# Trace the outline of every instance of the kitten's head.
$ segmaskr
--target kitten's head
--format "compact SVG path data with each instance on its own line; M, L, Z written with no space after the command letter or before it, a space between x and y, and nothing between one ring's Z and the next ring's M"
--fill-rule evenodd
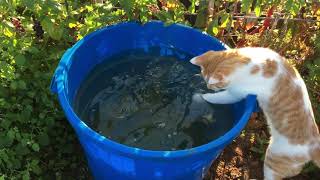
M191 63L201 67L201 74L207 84L208 89L217 90L226 89L230 83L231 80L230 77L236 70L238 68L249 63L250 62L250 58L244 56L238 53L237 49L228 49L230 50L218 51L209 51L190 60Z

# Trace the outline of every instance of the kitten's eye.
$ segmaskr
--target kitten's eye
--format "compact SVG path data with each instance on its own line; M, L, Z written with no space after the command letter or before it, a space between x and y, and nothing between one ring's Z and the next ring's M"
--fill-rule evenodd
M210 89L215 90L217 88L215 86L211 84L207 84L207 88Z

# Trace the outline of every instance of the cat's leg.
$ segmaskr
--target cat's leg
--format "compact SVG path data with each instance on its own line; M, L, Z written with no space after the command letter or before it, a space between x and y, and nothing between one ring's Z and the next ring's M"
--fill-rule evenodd
M301 171L304 165L307 161L307 158L296 156L290 156L283 154L278 154L274 152L272 152L268 147L266 154L264 162L264 179L267 180L281 180L282 178L286 178L294 176L299 174Z
M207 102L215 104L231 104L239 101L242 99L239 97L237 97L231 94L229 91L225 90L226 91L223 91L215 93L211 93L203 94L202 96Z
M320 143L317 144L319 145L317 145L313 148L311 150L311 158L316 165L320 168Z
M282 179L281 176L280 176L277 174L269 167L265 164L264 165L264 170L263 168L264 174L264 180L280 180Z

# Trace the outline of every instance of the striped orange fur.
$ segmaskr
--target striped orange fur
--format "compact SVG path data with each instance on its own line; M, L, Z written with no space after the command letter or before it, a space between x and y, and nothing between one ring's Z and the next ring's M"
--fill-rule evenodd
M249 94L256 94L259 104L265 115L269 125L271 134L271 139L266 154L264 168L265 179L280 179L293 176L299 174L304 164L312 160L320 167L320 137L319 130L316 124L313 112L306 87L298 71L284 58L272 50L265 48L252 48L247 48L233 49L222 51L210 51L192 59L191 63L200 66L202 75L206 81L208 88L215 90L225 89L225 91L212 94L207 94L203 95L204 99L212 103L228 102L231 103L243 98Z

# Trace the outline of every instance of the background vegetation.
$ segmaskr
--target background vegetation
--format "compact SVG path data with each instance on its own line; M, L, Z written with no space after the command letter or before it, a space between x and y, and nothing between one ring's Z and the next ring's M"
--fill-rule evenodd
M82 150L70 126L62 113L55 96L50 93L49 88L51 77L61 56L65 50L87 34L101 27L121 21L134 20L144 23L152 19L162 20L168 24L173 23L180 23L192 26L217 37L232 47L253 46L270 47L288 58L296 65L306 81L313 105L316 118L320 121L320 30L320 4L318 0L221 0L217 1L195 0L102 0L92 1L48 0L44 1L32 0L0 0L0 179L86 179L90 177ZM256 140L254 152L263 157L267 136ZM314 168L309 168L308 172L312 172Z

